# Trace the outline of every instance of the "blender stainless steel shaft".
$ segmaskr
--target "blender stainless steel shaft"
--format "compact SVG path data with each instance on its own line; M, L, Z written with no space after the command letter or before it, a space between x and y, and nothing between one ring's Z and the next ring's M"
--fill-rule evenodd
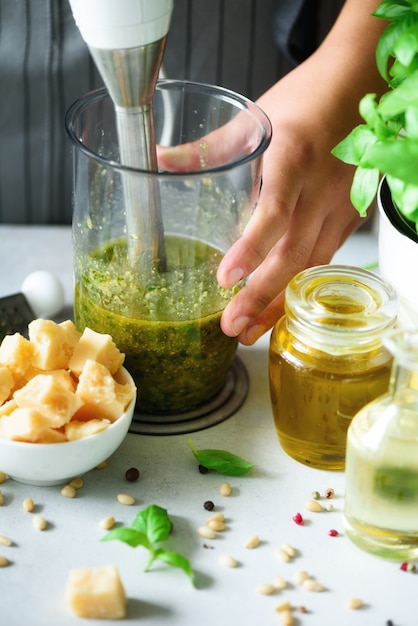
M127 168L123 173L123 181L128 247L131 262L164 271L166 264L163 227L158 189L152 176L136 175L134 169L150 172L157 171L157 161L152 106L152 100L163 56L172 9L172 0L70 0L74 16L115 106L121 161Z

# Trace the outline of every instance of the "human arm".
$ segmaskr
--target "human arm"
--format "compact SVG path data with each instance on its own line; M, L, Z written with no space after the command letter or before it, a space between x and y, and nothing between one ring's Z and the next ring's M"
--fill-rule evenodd
M325 41L310 58L276 84L259 99L258 103L270 117L273 127L273 139L264 157L263 185L258 204L242 238L229 250L219 268L218 279L223 287L232 287L238 280L253 274L247 284L232 300L224 312L221 324L226 335L237 336L243 344L250 344L271 327L282 313L285 285L297 272L309 266L329 262L337 249L361 221L348 197L354 170L332 156L330 151L359 121L358 102L367 91L379 92L383 86L375 65L375 46L386 23L370 15L380 2L376 0L348 0Z

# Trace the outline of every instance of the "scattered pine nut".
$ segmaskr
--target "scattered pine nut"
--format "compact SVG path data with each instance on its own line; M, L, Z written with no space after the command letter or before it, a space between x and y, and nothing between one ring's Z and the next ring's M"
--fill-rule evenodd
M334 511L334 507L332 503L330 502L329 501L326 505L326 510L330 512Z
M220 520L211 520L207 522L208 527L215 531L221 531L225 530L226 527L225 522L224 522Z
M275 607L275 611L280 613L280 612L288 610L292 609L291 608L291 604L289 601L285 601L279 604Z
M0 484L5 482L7 478L7 476L4 472L0 472Z
M257 547L259 545L260 541L259 537L257 534L253 534L251 535L250 535L245 543L245 547L248 549L253 549Z
M293 581L298 585L302 585L306 579L307 580L309 577L309 576L308 572L302 570L297 572L296 572L293 578Z
M237 563L236 559L229 555L222 555L219 557L219 561L224 567L234 568L238 566L238 561Z
M127 494L118 494L116 497L117 501L121 504L129 506L133 505L135 503L135 499L134 497Z
M222 512L218 512L214 514L207 519L207 523L209 523L211 521L219 521L223 522L225 521L225 517L223 513Z
M256 592L260 594L261 595L269 595L273 594L276 590L276 588L271 584L267 583L263 583L256 586Z
M347 608L355 610L360 608L363 606L363 602L362 599L358 598L351 598L347 603Z
M4 497L2 492L1 491L0 489L0 505L1 507L4 503Z
M323 509L322 505L317 500L311 499L312 500L308 500L305 504L305 508L310 511L313 512L321 512Z
M5 567L9 565L10 565L10 561L5 557L1 555L0 556L0 567Z
M416 570L417 569L415 564L413 563L408 563L406 569L407 572L415 572Z
M293 626L294 624L294 619L292 611L289 609L285 609L280 612L280 619L282 626Z
M84 480L80 477L76 478L74 478L74 479L70 481L69 486L77 490L81 489L84 485Z
M275 576L273 580L273 584L276 590L282 590L286 588L287 587L287 583L285 579L282 576L278 575L276 576Z
M32 498L26 498L25 500L24 498L22 505L25 511L30 512L32 512L34 509L34 503Z
M274 550L274 555L276 558L277 559L282 562L288 562L290 559L290 557L288 553L280 547L279 547Z
M314 579L310 578L308 578L302 582L302 587L305 589L309 591L316 592L321 592L325 590L325 587L320 583Z
M8 538L4 536L0 535L0 545L9 546L13 545L12 544L12 541Z
M100 470L101 470L107 467L107 463L108 464L106 460L104 461L103 461L97 465L95 469Z
M109 516L101 520L99 524L101 528L105 530L109 530L114 526L115 522L115 520L113 516Z
M76 490L75 488L70 486L71 485L67 485L63 487L60 492L62 496L69 498L74 498L76 495Z
M232 489L231 485L227 482L224 482L220 487L219 491L220 495L227 497L228 496L231 494Z
M287 543L283 543L282 545L281 543L280 549L281 549L288 554L290 558L294 558L296 554L296 551L294 547Z
M45 519L40 515L35 515L33 519L33 524L36 529L42 531L46 529L47 525L47 523Z
M216 533L213 529L208 526L201 526L196 529L196 531L198 535L207 539L213 539L216 537Z

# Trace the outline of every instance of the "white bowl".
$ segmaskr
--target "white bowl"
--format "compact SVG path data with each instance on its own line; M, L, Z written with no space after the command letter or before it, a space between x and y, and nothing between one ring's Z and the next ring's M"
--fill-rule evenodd
M63 484L85 473L94 468L114 453L126 436L132 420L136 399L136 392L133 399L125 412L106 429L96 434L77 440L61 443L53 443L49 444L20 442L0 438L0 470L16 481L30 485L43 486L49 486ZM126 369L122 367L118 375L118 382L128 383L134 386L134 381Z

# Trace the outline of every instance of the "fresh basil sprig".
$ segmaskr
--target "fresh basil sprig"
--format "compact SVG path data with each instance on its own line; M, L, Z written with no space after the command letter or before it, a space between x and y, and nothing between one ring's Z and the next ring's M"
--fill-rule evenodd
M102 541L119 540L127 544L132 547L142 546L150 552L149 559L144 569L147 572L155 560L159 560L171 566L182 569L187 575L194 586L194 574L188 559L181 555L175 552L165 550L160 544L168 539L171 531L172 525L168 515L167 510L157 505L151 505L146 508L137 514L130 527L124 527L112 529L101 539Z
M207 449L197 450L194 446L190 438L188 438L188 444L195 458L199 464L208 469L214 470L221 474L237 476L247 473L255 465L246 461L240 457L227 451L214 449Z

